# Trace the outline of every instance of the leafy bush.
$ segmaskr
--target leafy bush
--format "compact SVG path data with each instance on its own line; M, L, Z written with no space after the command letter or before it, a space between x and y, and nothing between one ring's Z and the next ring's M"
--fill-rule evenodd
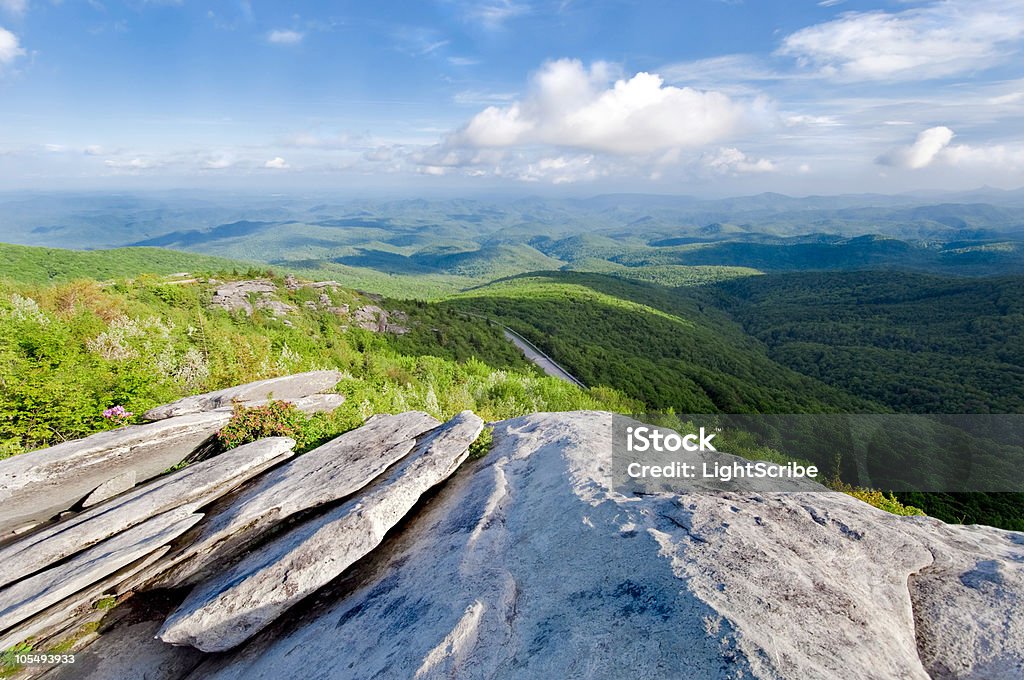
M484 457L491 449L493 445L493 427L485 427L474 442L469 446L469 459L474 460Z
M853 486L840 482L834 482L830 485L836 490L845 493L884 511L901 516L922 516L927 515L924 511L912 505L904 505L893 495L877 490Z
M245 407L236 403L230 421L216 433L217 441L227 450L268 437L290 437L298 442L302 437L302 433L308 417L289 402L272 400L265 405L253 407Z

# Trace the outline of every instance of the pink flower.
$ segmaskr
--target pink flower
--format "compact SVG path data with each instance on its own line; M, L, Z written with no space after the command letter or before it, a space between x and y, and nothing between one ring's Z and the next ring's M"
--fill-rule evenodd
M130 417L134 414L128 411L121 405L117 405L103 411L103 417L109 420L122 420Z

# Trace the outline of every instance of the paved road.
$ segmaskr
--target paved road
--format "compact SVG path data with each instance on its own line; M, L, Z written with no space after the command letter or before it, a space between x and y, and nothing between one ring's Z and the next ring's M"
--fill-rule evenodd
M505 337L518 347L524 354L526 358L542 369L547 375L558 378L585 388L584 384L574 376L565 370L552 359L542 352L526 339L507 328L502 327Z

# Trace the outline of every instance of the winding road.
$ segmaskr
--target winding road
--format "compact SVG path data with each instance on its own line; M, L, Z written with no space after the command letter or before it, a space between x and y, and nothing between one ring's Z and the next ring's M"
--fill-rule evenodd
M502 327L505 337L523 352L527 359L542 369L547 375L561 379L586 389L586 385L563 368L556 362L523 337L506 327Z

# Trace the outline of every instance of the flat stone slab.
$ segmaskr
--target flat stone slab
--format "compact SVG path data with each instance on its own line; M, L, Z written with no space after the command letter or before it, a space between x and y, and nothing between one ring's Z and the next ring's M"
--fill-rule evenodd
M60 635L77 626L91 614L96 614L92 607L93 603L102 597L109 595L118 595L130 589L126 587L130 578L146 569L162 558L170 550L169 546L162 546L143 558L102 579L86 589L77 592L27 619L0 635L0 649L7 649L30 638L49 638Z
M469 448L483 428L483 421L472 412L466 411L421 438L413 452L360 492L358 496L326 514L264 545L232 568L203 582L193 590L182 605L170 615L160 633L161 640L178 645L186 644L207 652L225 651L240 644L265 627L290 607L332 580L380 544L385 534L411 510L426 491L447 479L467 457Z
M276 400L292 400L323 392L327 392L334 388L344 375L338 370L320 370L268 379L228 388L204 394L186 397L166 405L156 407L146 412L143 416L148 420L160 420L172 417L203 412L231 406L233 402L250 402L272 398Z
M188 676L196 680L379 678L591 678L725 679L747 678L1021 678L1024 658L1024 534L980 527L949 526L932 519L896 517L836 491L619 494L611 485L611 414L580 412L532 415L495 424L493 451L449 479L442 490L341 578L235 650L209 657Z
M271 524L282 521L295 513L345 498L365 486L412 450L417 437L441 424L439 420L421 412L408 412L398 415L375 415L359 428L343 434L331 441L260 477L224 510L209 517L203 526L201 535L178 555L168 559L178 565L153 584L163 586L176 586L195 581L207 567L216 567L220 560L238 552Z
M229 491L248 479L291 455L295 442L291 438L277 437L264 439L231 450L213 458L194 464L153 483L136 489L112 501L94 507L0 549L0 586L9 584L161 513L179 506L189 512Z
M134 425L95 434L85 438L14 456L0 461L0 537L21 525L47 520L75 505L103 483L118 475L134 471L139 482L153 478L184 459L230 420L230 411L205 412L141 425Z
M12 628L22 621L53 605L156 550L191 528L202 518L201 514L193 513L190 508L177 508L140 524L79 554L65 562L0 590L0 631Z
M114 477L108 480L95 489L82 503L83 507L90 507L120 494L134 487L136 483L137 476L135 470L130 470Z

